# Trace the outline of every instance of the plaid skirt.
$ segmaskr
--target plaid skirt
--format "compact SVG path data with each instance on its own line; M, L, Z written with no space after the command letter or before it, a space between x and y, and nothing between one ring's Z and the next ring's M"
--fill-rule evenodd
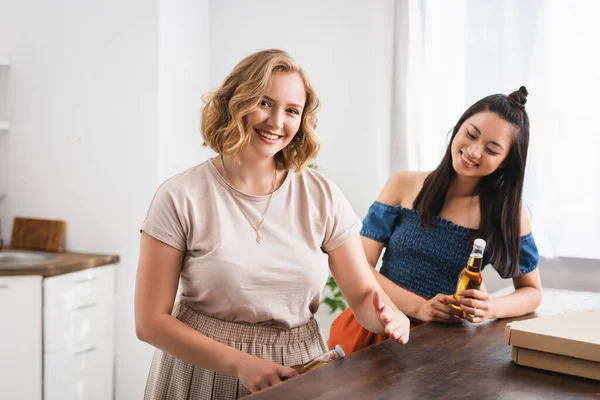
M183 303L178 303L174 309L173 316L208 337L244 352L286 366L302 364L328 350L318 324L314 318L302 326L290 329L280 329L257 325L222 321L199 313ZM146 400L200 400L209 399L222 400L237 399L251 393L235 377L215 372L184 362L156 349L151 366L144 398Z

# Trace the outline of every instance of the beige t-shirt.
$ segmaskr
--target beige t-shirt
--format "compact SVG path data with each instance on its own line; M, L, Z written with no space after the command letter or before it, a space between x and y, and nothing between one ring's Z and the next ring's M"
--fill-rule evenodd
M168 179L157 190L141 229L157 239L185 253L181 274L182 293L181 300L199 312L225 321L244 322L291 329L306 323L317 310L328 275L328 256L325 252L332 250L360 232L361 222L338 187L318 172L307 168L300 173L289 172L281 187L274 192L271 205L260 232L263 242L258 245L255 232L243 215L234 199L227 183L210 160ZM269 197L248 195L233 189L247 214L256 227L264 211Z

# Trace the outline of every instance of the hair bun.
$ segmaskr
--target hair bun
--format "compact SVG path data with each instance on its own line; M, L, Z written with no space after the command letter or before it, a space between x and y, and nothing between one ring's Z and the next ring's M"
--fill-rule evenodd
M515 103L523 109L527 101L528 91L525 86L521 86L518 91L513 91L508 97Z

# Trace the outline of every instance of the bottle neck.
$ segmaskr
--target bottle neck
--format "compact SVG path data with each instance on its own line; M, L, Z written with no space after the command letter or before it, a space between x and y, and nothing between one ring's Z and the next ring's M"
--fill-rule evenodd
M482 262L483 259L481 255L475 254L471 254L471 255L468 260L467 265L466 267L468 271L476 273L480 273L481 272Z

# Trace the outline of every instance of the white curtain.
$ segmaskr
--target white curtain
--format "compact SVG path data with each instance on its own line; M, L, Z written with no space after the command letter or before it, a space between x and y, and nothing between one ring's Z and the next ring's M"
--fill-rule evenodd
M396 2L394 102L391 160L392 170L405 169L423 170L435 168L442 156L449 137L448 133L465 109L480 98L493 93L509 93L524 84L530 92L527 105L531 123L531 134L524 195L532 220L532 227L541 255L600 259L600 123L600 60L597 41L600 36L600 2L593 0L557 1L531 0L474 0L444 1L409 0Z

